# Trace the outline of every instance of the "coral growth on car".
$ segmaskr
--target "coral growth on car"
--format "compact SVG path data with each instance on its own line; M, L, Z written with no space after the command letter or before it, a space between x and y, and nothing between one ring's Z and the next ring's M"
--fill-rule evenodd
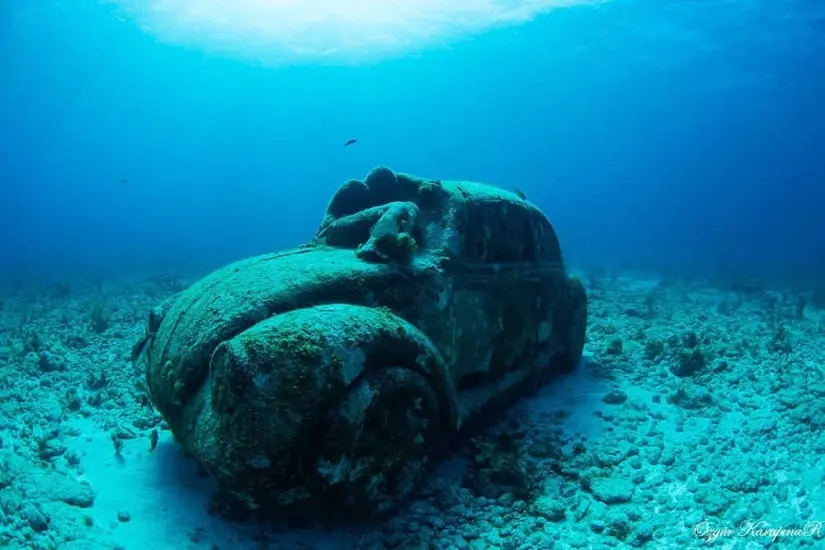
M183 447L216 479L221 488L254 508L289 518L367 519L385 514L410 495L459 435L499 417L504 410L557 374L571 371L578 364L584 344L587 306L583 285L566 274L556 234L543 212L517 194L481 183L420 178L377 167L364 181L349 180L333 196L314 240L300 247L243 260L218 270L167 300L151 313L145 337L135 346L134 359L145 369L150 397Z

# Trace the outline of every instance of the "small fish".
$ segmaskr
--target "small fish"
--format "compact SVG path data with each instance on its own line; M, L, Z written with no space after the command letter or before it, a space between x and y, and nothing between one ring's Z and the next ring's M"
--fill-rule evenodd
M523 200L527 200L525 193L519 188L517 187L514 188L515 193L519 196L519 198Z
M346 147L356 143L358 141L355 139L350 139L344 143L344 147Z
M123 185L127 184L128 182L129 181L125 178L121 178L120 180L120 184Z

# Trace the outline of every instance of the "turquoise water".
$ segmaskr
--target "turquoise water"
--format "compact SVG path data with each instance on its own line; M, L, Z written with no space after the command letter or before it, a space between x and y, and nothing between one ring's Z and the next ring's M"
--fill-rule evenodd
M736 531L746 519L792 530L825 520L822 484L825 405L825 4L801 0L669 0L422 2L345 4L248 1L231 4L179 0L86 2L0 0L0 523L0 539L13 548L295 548L297 543L344 548L441 548L766 547L769 535ZM311 239L337 186L381 165L431 179L480 181L522 192L554 224L569 271L582 277L590 299L587 346L579 370L513 409L529 443L545 437L565 453L578 477L558 474L539 454L523 451L539 470L530 498L504 491L480 492L444 472L429 482L448 486L440 497L421 500L388 523L363 531L276 533L207 513L212 486L181 453L142 389L143 374L129 356L151 308L220 266L246 257L300 245ZM773 547L817 547L823 540L812 532L781 535ZM158 428L159 446L151 453L146 438ZM575 441L586 441L584 458L572 451ZM450 459L466 468L466 449ZM698 525L722 529L713 540Z

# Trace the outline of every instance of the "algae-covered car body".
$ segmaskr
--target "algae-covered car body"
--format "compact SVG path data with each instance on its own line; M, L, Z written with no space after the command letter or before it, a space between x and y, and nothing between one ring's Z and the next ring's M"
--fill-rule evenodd
M579 281L566 275L556 234L541 210L514 193L480 183L423 179L377 168L364 181L348 180L333 197L314 240L302 247L243 260L218 270L163 303L150 313L146 336L135 346L135 360L145 369L150 397L181 445L214 477L222 488L256 508L286 517L364 519L383 514L409 495L454 439L472 426L481 426L557 373L571 371L579 361L585 339L586 297Z

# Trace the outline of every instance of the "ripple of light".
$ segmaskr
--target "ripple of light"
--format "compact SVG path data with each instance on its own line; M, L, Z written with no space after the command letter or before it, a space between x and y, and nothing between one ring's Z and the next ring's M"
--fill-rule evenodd
M551 10L600 0L230 0L108 0L161 41L187 45L210 51L234 54L262 63L344 63L368 61L416 51L470 37L495 27L525 23Z

